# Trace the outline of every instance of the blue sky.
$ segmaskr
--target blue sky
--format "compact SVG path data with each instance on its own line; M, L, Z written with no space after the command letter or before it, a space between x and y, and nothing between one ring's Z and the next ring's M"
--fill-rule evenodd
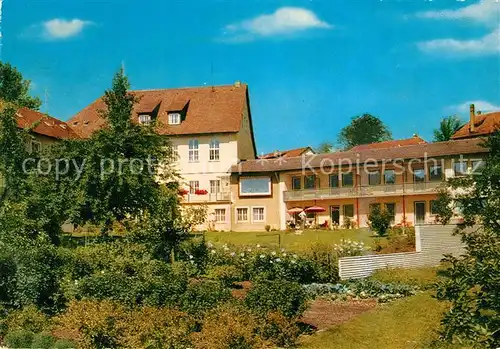
M354 116L366 112L379 116L391 129L395 138L405 138L417 133L429 141L441 117L455 113L467 119L468 103L475 102L481 110L500 109L500 3L493 1L478 2L466 1L337 1L213 0L155 1L110 0L103 1L60 0L4 0L2 12L2 59L18 67L33 84L32 93L48 99L42 110L65 120L97 98L110 86L111 78L123 61L133 89L142 89L231 84L238 80L249 84L254 130L259 153L335 140L339 131Z

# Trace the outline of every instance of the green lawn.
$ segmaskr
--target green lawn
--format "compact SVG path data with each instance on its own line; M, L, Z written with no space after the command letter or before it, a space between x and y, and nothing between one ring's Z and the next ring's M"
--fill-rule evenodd
M330 329L302 339L300 348L309 349L371 349L380 348L389 349L430 348L465 349L468 347L456 346L448 346L441 343L433 344L437 336L436 331L439 327L442 314L448 308L447 304L432 298L430 292L425 292L412 297L396 301L388 304L380 305L348 322Z
M318 242L332 244L338 243L343 239L349 239L364 242L367 246L371 246L374 240L373 234L366 229L344 229L342 230L304 230L301 235L290 232L284 232L280 231L270 232L208 232L205 234L206 240L213 243L222 244L224 243L236 245L254 245L259 244L262 246L270 246L277 247L280 242L281 247L292 250L302 250L314 243Z

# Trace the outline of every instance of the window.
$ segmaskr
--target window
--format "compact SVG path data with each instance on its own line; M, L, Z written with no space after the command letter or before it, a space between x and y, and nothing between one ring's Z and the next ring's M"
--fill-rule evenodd
M199 181L190 181L189 184L190 190L190 194L195 194L198 189L199 191Z
M239 183L240 196L256 196L271 195L271 177L247 177L245 178L241 177Z
M338 174L331 174L329 178L329 184L330 188L338 188L339 186L339 179Z
M384 173L384 183L387 184L395 184L396 180L395 170L385 170Z
M354 216L354 205L350 204L346 204L348 205L343 205L343 216L346 217L353 218Z
M30 144L30 152L34 153L42 151L41 150L41 143L38 141L36 141L32 140Z
M347 173L343 173L342 176L342 186L345 187L352 187L354 184L353 177L353 173L351 172Z
M316 176L314 175L306 175L308 176L304 176L304 189L313 189L315 188Z
M219 151L220 144L218 140L214 139L210 141L209 156L210 161L218 161L219 159L220 149Z
M436 207L436 200L431 200L430 203L430 211L431 215L435 215L437 214Z
M465 162L454 162L454 170L455 176L465 176L467 173L467 163Z
M381 175L380 171L376 171L378 172L373 172L369 173L369 185L380 185L381 181Z
M299 176L296 176L292 177L292 189L295 190L300 190L301 188L301 177Z
M429 171L429 177L430 181L441 181L443 177L443 174L441 165L433 165L435 166L430 166Z
M210 193L214 194L219 193L220 193L220 180L210 180Z
M472 174L480 174L484 168L486 164L484 160L473 160L471 163L472 168L471 169Z
M265 220L265 208L263 207L253 207L252 210L252 221L255 222L264 222Z
M385 210L390 213L392 217L391 222L392 223L396 222L395 221L396 209L396 204L394 203L386 203L384 204Z
M199 160L199 141L195 139L193 139L189 141L189 162L198 162Z
M139 123L145 125L150 125L151 123L151 115L147 114L140 114L139 117Z
M425 182L425 170L423 169L414 169L414 182L416 183L420 183Z
M180 124L181 120L181 118L180 113L169 113L168 116L168 124L172 125L176 125Z
M237 208L236 211L237 221L240 222L248 222L248 208Z
M226 209L215 209L214 213L215 217L215 222L218 223L222 223L226 222Z
M178 145L172 145L172 152L174 160L179 160L180 158L179 154Z

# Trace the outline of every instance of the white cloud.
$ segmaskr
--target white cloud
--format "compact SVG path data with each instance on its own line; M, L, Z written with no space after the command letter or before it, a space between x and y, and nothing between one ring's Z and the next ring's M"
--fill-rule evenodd
M56 18L45 22L41 23L42 33L42 37L46 39L53 40L59 40L69 38L77 35L81 33L86 26L94 24L92 22L79 19L68 20Z
M481 38L468 40L461 40L452 38L436 39L417 43L418 48L423 51L429 53L438 53L448 55L461 55L472 56L496 54L500 53L500 27Z
M290 34L309 29L319 28L326 29L332 28L332 26L326 22L319 19L315 13L307 9L295 7L283 7L276 10L274 13L261 15L244 21L226 26L223 39L230 41L248 41L253 40L259 37L266 37Z
M432 19L459 20L472 20L480 23L497 25L500 17L500 2L493 0L485 0L454 10L449 9L438 11L429 11L417 13L417 16L421 18Z
M463 114L465 114L469 112L470 104L474 104L477 111L485 112L494 111L500 110L500 105L495 105L489 102L481 100L475 100L471 101L467 101L457 105L454 105L447 108L451 111L452 111Z

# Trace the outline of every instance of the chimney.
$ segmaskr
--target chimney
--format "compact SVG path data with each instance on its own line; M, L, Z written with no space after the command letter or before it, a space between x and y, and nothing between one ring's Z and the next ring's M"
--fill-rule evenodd
M234 83L234 87L238 87L237 88L241 86L241 82L239 80Z
M475 106L474 104L470 104L470 116L469 129L471 133L474 133L475 131Z

